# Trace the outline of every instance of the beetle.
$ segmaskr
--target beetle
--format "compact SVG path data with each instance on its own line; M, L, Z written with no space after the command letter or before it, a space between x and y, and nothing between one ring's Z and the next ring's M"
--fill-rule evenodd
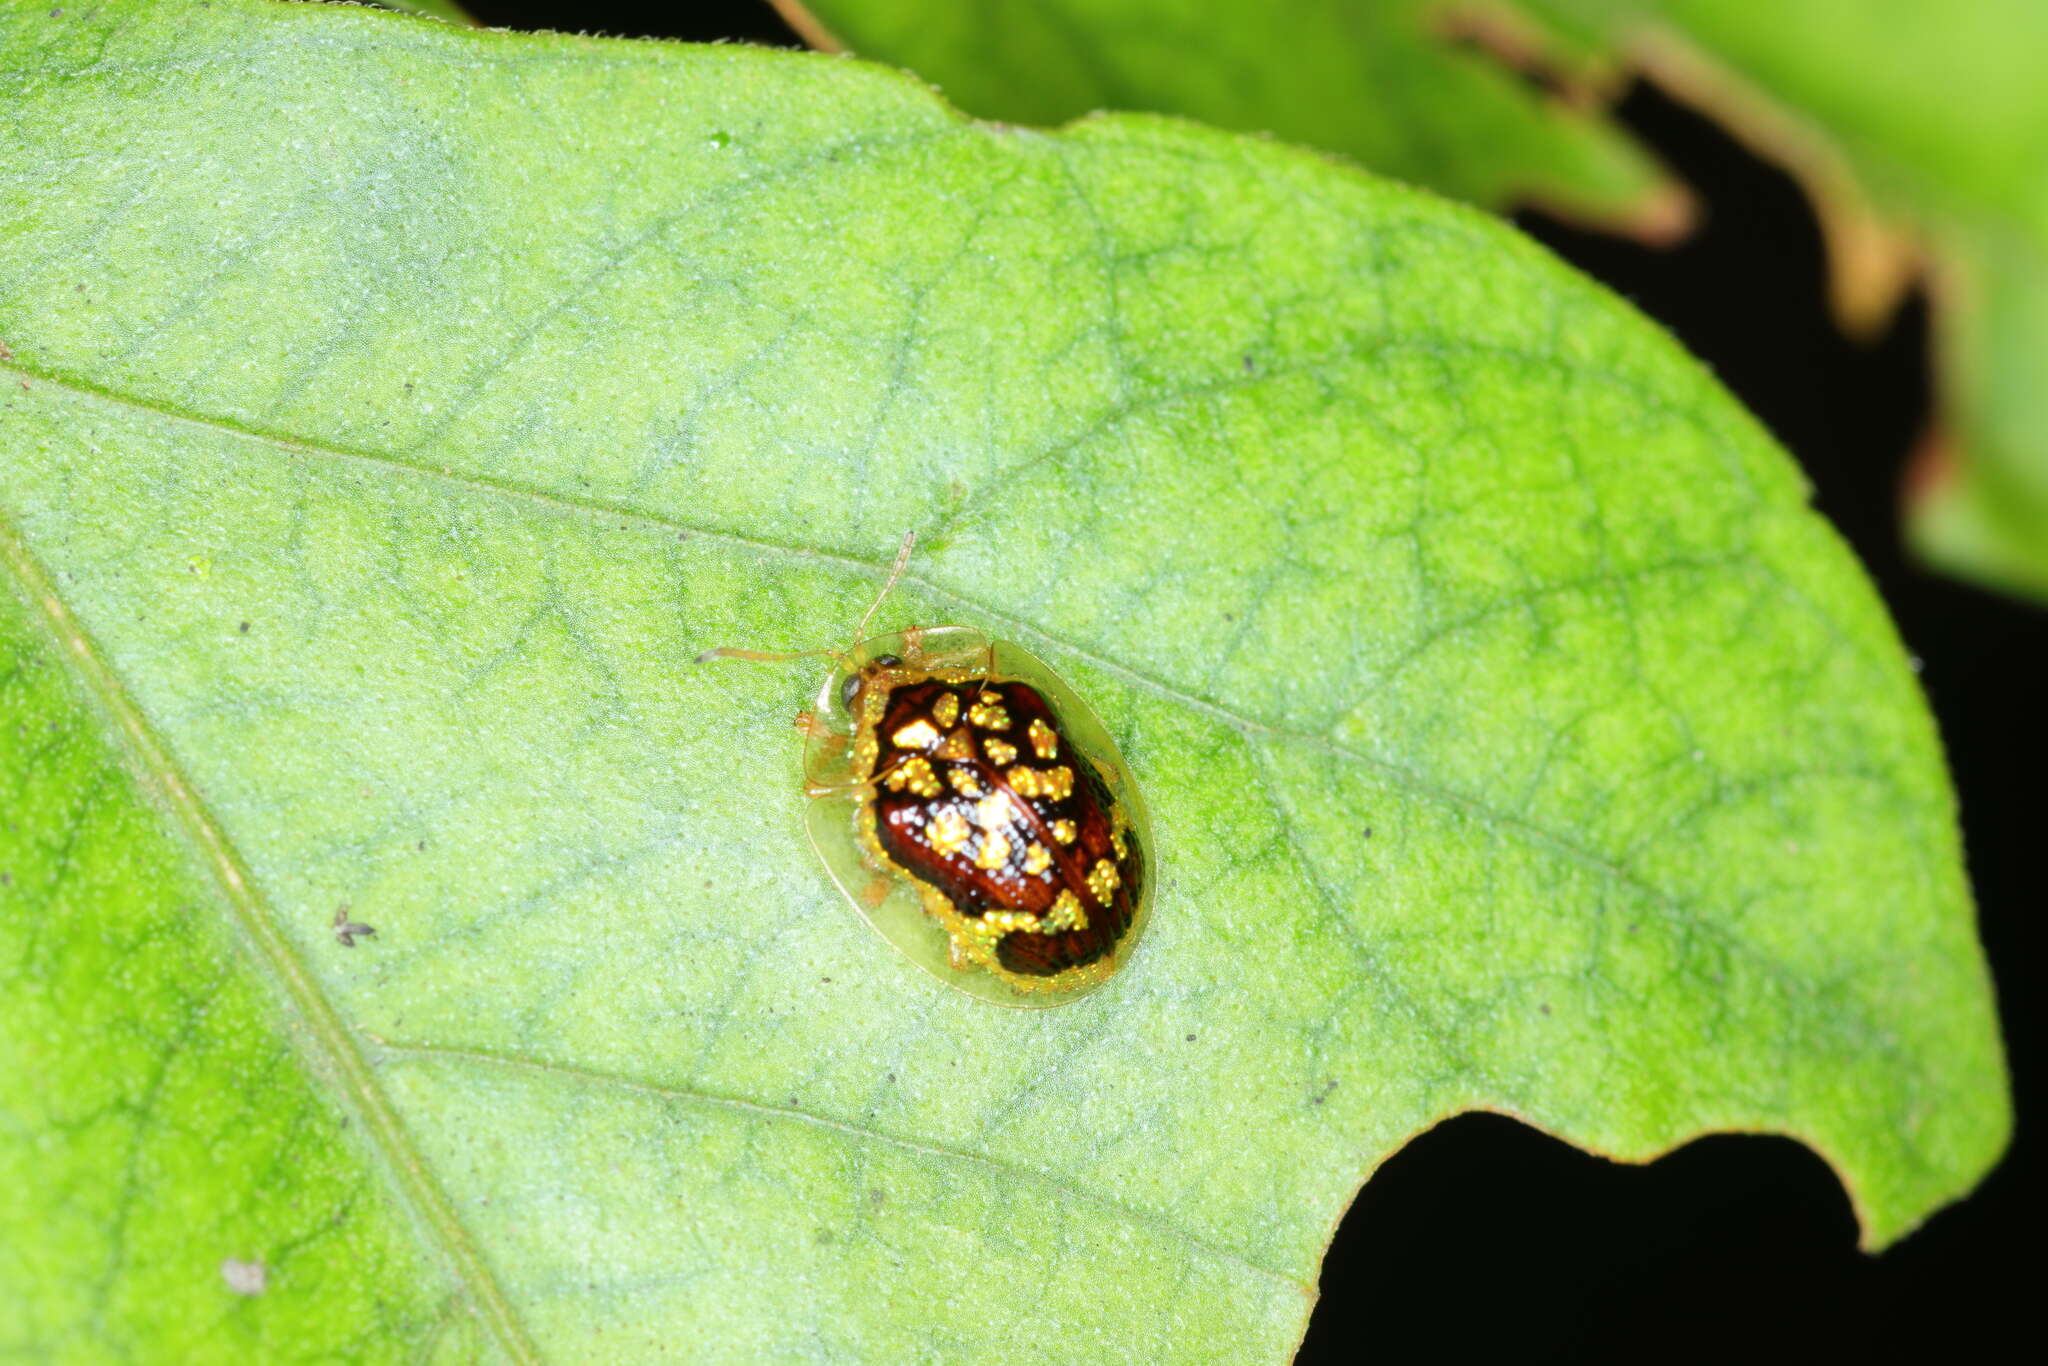
M834 661L812 708L797 718L806 744L807 828L815 849L849 902L887 941L949 984L1001 1005L1046 1006L1066 1003L1100 986L1126 962L1145 924L1154 877L1149 820L1136 782L1102 723L1064 680L1020 646L963 626L915 627L870 638L866 628L903 573L915 538L906 534L886 581L844 649L776 653L721 647L697 657L781 660L823 655Z

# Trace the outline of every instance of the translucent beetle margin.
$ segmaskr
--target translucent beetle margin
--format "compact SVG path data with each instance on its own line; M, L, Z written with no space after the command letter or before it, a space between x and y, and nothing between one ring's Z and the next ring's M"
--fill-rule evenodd
M991 1003L1026 1009L1066 1004L1098 988L1128 960L1147 926L1158 857L1142 796L1099 717L1049 667L1021 647L966 627L944 625L857 639L848 649L776 653L721 647L698 657L778 660L825 654L834 661L811 710L798 718L806 739L807 828L814 847L849 904L888 943L946 984ZM961 695L966 716L932 718L957 730L952 754L921 726L909 727L929 744L932 764L912 772L904 762L877 763L879 718L899 691L937 683ZM1026 734L996 735L971 703L986 686L1029 700L1020 688L1034 691L1050 715ZM1022 935L1034 953L1081 944L1085 959L1051 972L1017 970L1016 955L997 954L1002 939ZM1091 876L1047 916L1024 905L1078 879L1075 851L1090 844L1098 856ZM971 811L993 797L1010 819L1015 846L972 826ZM906 565L913 539L906 536L887 582L855 632L859 638ZM986 851L987 862L946 861L933 846L931 831L943 830L959 852ZM876 838L886 790L896 858ZM1077 821L1046 819L1060 810L1071 810ZM906 831L923 840L915 849L903 844ZM1025 762L1001 771L1013 752Z
M1097 988L1127 961L1145 928L1155 883L1156 847L1142 797L1100 719L1048 666L1012 641L992 641L971 627L914 628L857 642L837 663L820 688L807 730L806 774L812 799L806 818L812 843L849 903L890 944L948 984L990 1002L1017 1007L1044 1007L1073 1001ZM1133 886L1131 924L1097 962L1043 981L1030 981L969 961L955 945L966 917L947 914L943 892L881 856L861 827L876 798L879 776L860 770L873 760L854 744L859 723L845 704L863 680L876 678L934 677L948 681L1021 682L1036 690L1051 708L1075 763L1086 764L1107 797L1108 818L1128 829L1143 864Z

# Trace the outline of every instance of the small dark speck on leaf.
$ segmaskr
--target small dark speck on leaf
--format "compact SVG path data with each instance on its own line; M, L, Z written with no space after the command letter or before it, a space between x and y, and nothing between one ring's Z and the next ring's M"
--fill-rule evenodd
M893 1084L896 1080L896 1075L892 1072L886 1074L886 1081Z
M680 542L686 542L689 538L689 534L686 532L678 532L676 538Z
M1319 1106L1323 1104L1328 1096L1337 1085L1336 1079L1329 1079L1316 1094L1311 1097L1311 1104Z
M1185 1036L1187 1042L1191 1043L1196 1041L1197 1035L1194 1033L1190 1033Z
M338 941L345 949L354 947L357 938L374 938L377 932L374 927L352 921L349 916L349 903L342 903L337 907L332 924Z
M1243 358L1243 368L1247 374L1253 373L1255 369L1255 363L1253 358L1250 354L1246 354Z
M237 1295L254 1296L262 1294L267 1287L268 1268L261 1262L254 1260L246 1261L231 1257L221 1262L220 1273L228 1288Z
M0 870L0 886L12 886L12 878L11 871Z
M244 620L239 623L239 633L244 635L248 634L251 628L251 622Z
M416 847L417 851L424 852L427 848L427 841L423 839L418 841Z
M1539 1003L1539 1011L1545 1016L1550 1016L1552 1012L1551 1006L1547 1003Z
M1368 826L1363 828L1362 835L1365 838L1371 838L1373 834L1373 829Z
M881 1188L873 1188L869 1194L869 1200L871 1204L878 1207L885 1203L887 1199L886 1191Z

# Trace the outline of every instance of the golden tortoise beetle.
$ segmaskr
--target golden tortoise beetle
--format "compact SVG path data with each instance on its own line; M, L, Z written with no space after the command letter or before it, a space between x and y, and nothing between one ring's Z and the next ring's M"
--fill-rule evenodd
M823 654L834 661L811 709L797 718L806 743L807 828L817 853L851 906L894 947L950 985L991 1002L1027 1008L1065 1004L1100 986L1128 959L1144 927L1151 897L1153 841L1141 794L1101 721L1061 678L1028 651L965 626L919 627L867 638L866 627L902 574L915 539L907 534L882 590L863 615L848 649L781 653L719 647L698 657L778 661Z

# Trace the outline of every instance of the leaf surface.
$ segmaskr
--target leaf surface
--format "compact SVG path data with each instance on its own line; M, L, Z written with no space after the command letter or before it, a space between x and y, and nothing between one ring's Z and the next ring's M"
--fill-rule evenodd
M1840 300L1852 313L1879 311L1917 263L1930 274L1942 370L1939 412L1908 493L1909 530L1920 551L1948 570L2010 590L2048 596L2048 391L2039 380L2048 359L2048 82L2048 8L2023 0L1954 5L1911 0L1876 5L1830 0L1761 7L1738 0L1525 0L1557 21L1581 25L1584 39L1607 44L1707 108L1806 179L1829 226Z
M2006 1140L2004 1074L1936 737L1882 607L1779 451L1703 370L1630 309L1490 218L1282 147L1145 117L1094 120L1053 136L971 124L892 72L803 54L482 33L360 9L223 3L0 10L0 541L9 609L0 622L0 896L0 1173L22 1197L0 1213L0 1339L22 1355L348 1356L581 1361L1284 1360L1300 1336L1329 1229L1377 1163L1442 1116L1487 1106L1628 1160L1721 1128L1795 1134L1838 1169L1876 1246L1971 1186ZM1154 927L1128 969L1083 1002L1039 1013L992 1009L889 954L843 905L805 843L793 714L817 683L812 666L692 665L707 645L798 647L843 640L906 528L922 549L876 627L957 622L1024 643L1090 699L1145 787L1160 851ZM261 1295L234 1291L226 1259L272 1268ZM343 946L341 907L377 937Z
M472 26L475 22L462 6L451 0L375 0L387 8L445 20L451 22Z
M2048 349L2048 23L2048 9L2030 0L1866 3L1861 0L1522 0L1475 8L1442 0L1292 0L1187 7L1168 0L1070 0L963 5L913 0L787 0L782 6L810 40L910 66L977 114L1047 124L1102 108L1157 111L1280 135L1349 155L1369 167L1494 208L1529 203L1657 236L1683 228L1683 193L1655 185L1646 156L1598 117L1597 104L1620 66L1639 66L1799 175L1814 196L1828 235L1837 306L1853 331L1877 326L1918 271L1932 274L1941 362L1939 414L1907 487L1909 532L1923 555L1950 571L2013 591L2048 595L2048 389L2038 381ZM1577 97L1566 104L1536 96L1510 68L1530 68ZM1458 51L1448 40L1461 30L1483 40Z
M805 40L902 65L932 81L969 114L1031 125L1052 125L1100 110L1158 111L1241 131L1267 133L1339 152L1371 168L1489 206L1535 200L1575 217L1654 237L1667 236L1686 222L1688 201L1645 152L1584 102L1549 98L1471 44L1438 0L1282 0L1190 6L1173 0L1002 0L966 5L926 0L774 0ZM1510 31L1481 29L1490 41L1525 46L1560 78L1572 79L1575 57L1522 26Z

